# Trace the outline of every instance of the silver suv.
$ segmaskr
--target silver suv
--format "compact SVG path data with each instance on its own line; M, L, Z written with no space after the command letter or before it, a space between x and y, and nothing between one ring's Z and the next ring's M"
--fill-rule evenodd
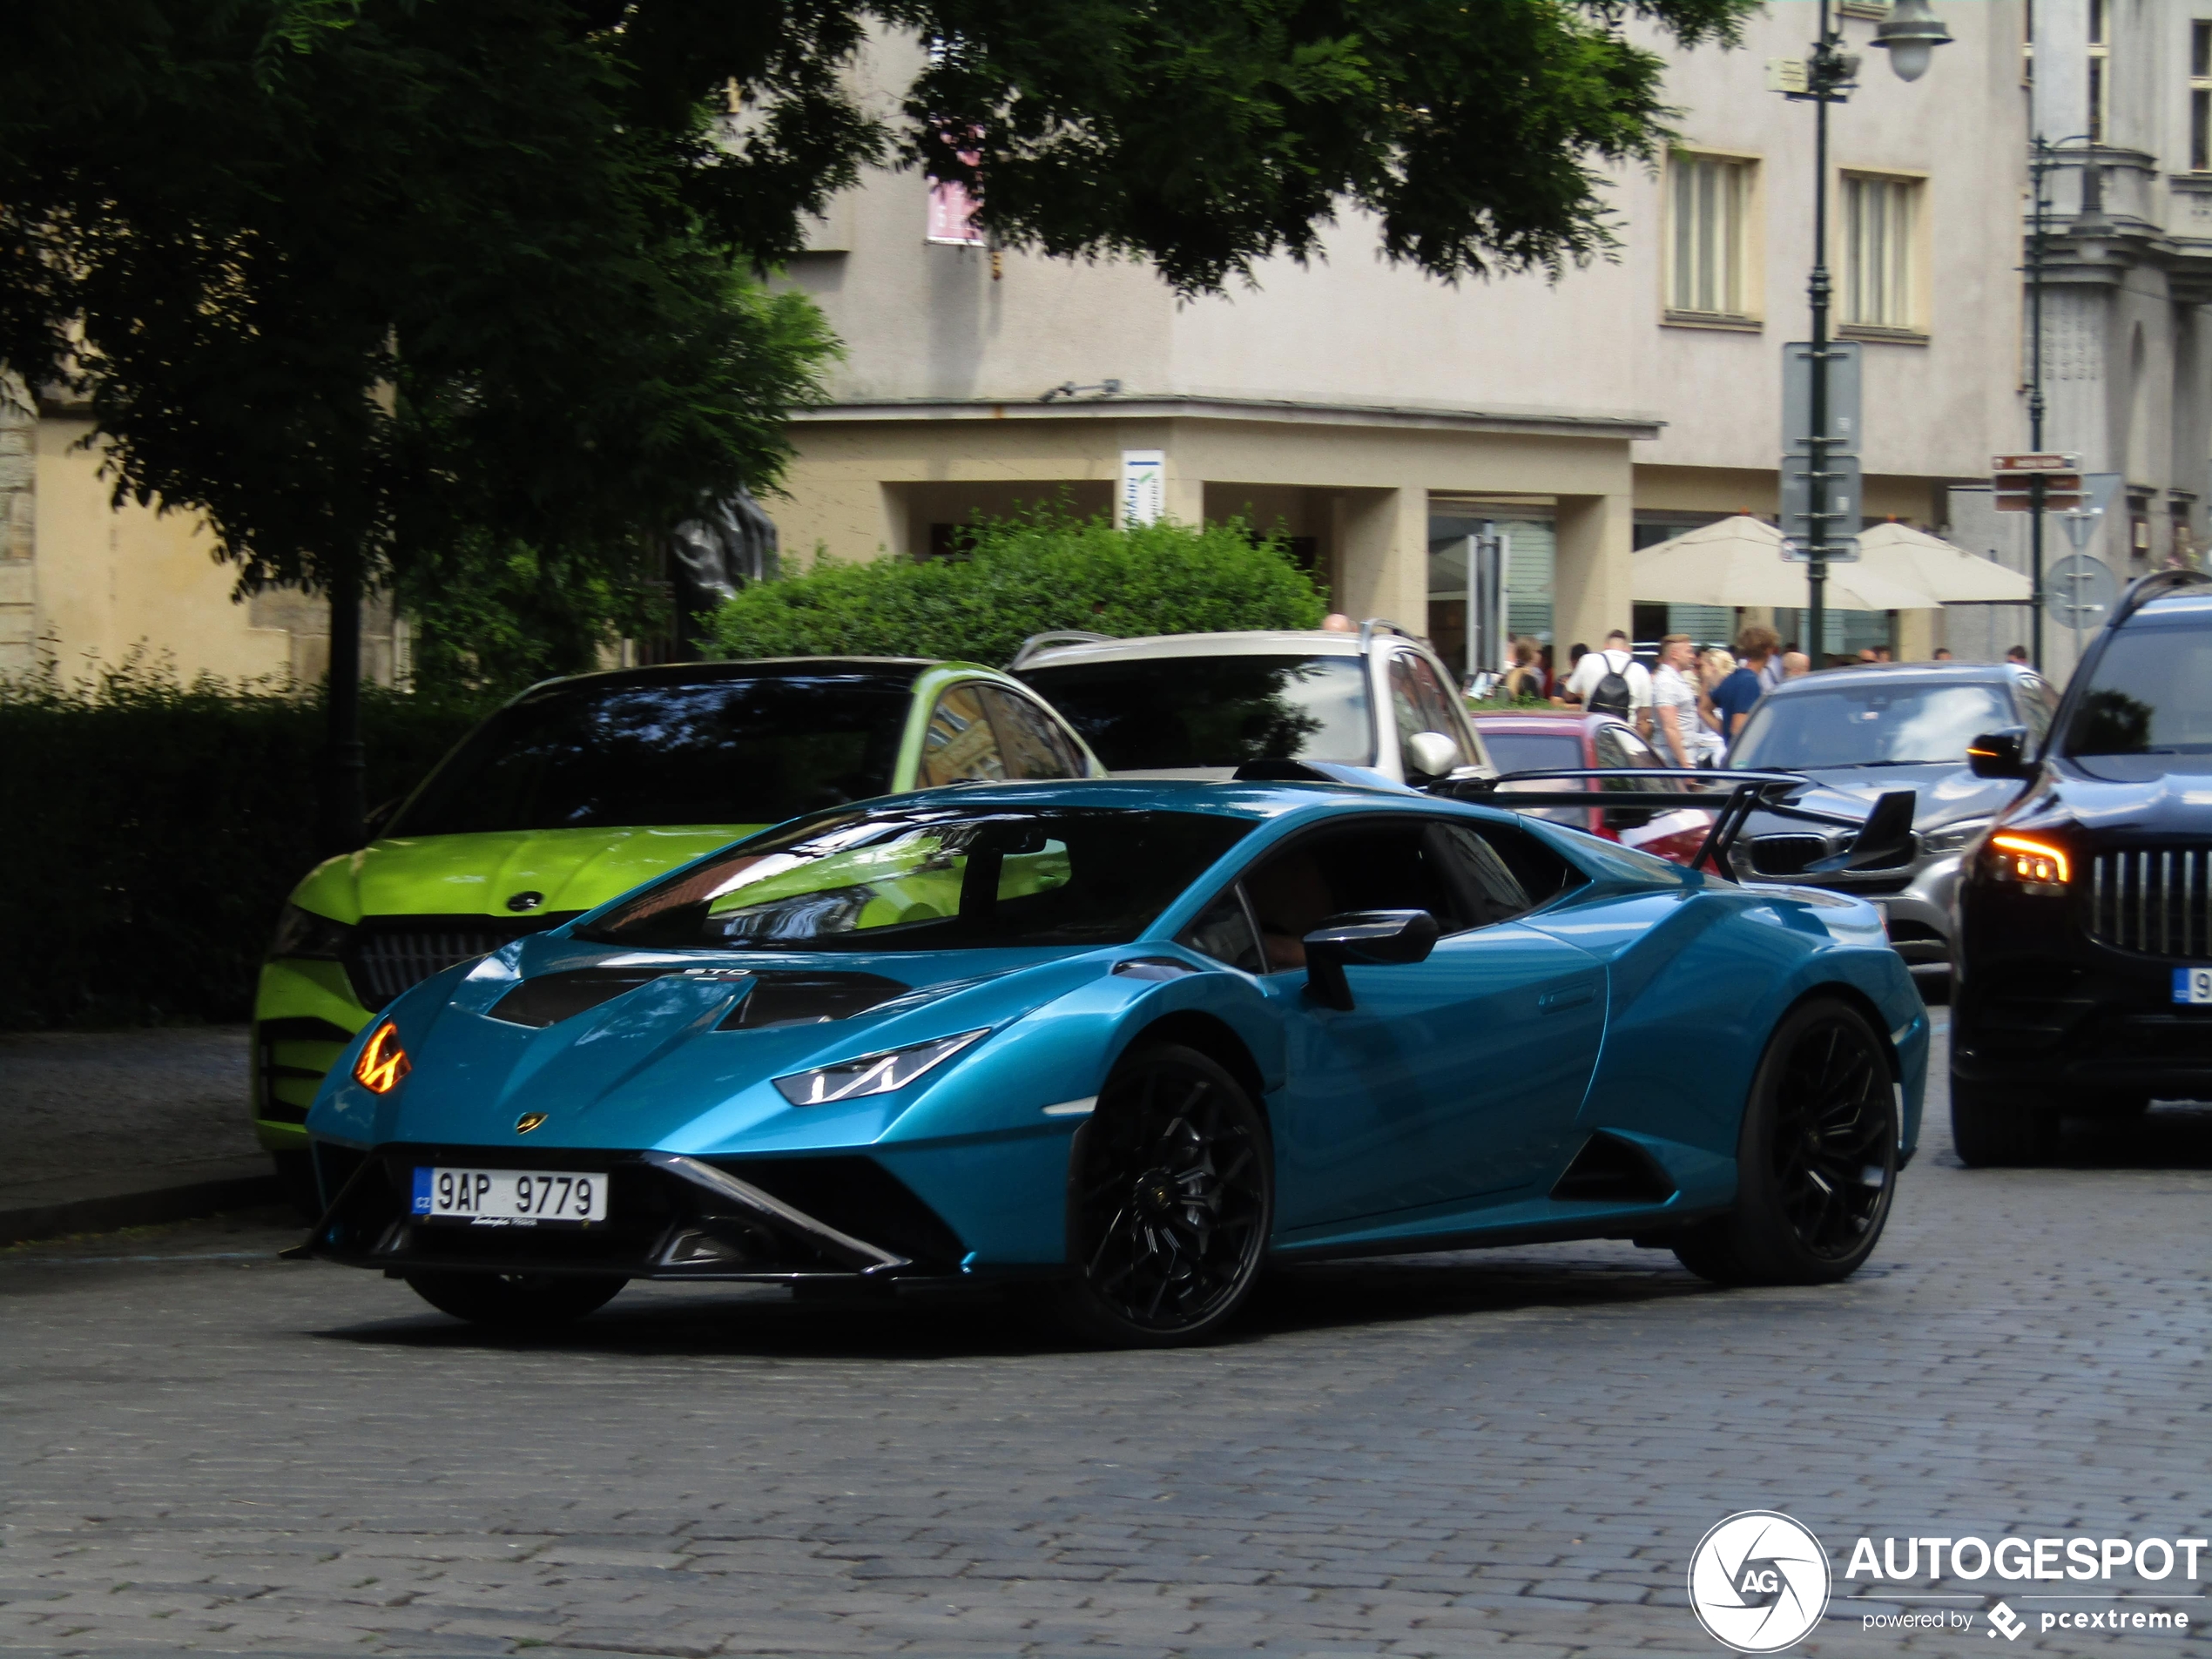
M1423 641L1386 620L1370 619L1357 632L1278 631L1174 635L1120 639L1086 634L1046 634L1028 641L1009 667L1067 718L1110 772L1118 776L1224 779L1252 763L1298 761L1363 773L1368 781L1418 788L1447 777L1495 776L1495 772L1444 666Z

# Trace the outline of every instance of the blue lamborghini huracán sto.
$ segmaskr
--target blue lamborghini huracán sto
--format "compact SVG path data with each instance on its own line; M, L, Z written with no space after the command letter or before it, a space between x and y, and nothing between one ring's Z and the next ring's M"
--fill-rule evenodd
M326 1084L307 1123L326 1206L310 1253L402 1278L439 1309L486 1324L543 1325L590 1312L633 1278L916 1289L1018 1281L1098 1341L1152 1345L1202 1339L1236 1313L1265 1261L1605 1236L1666 1249L1718 1283L1811 1284L1845 1278L1874 1250L1917 1133L1929 1040L1924 1006L1868 904L1827 891L1741 887L1549 822L1474 804L1324 782L987 784L832 808L754 835L570 922L424 981L360 1034Z

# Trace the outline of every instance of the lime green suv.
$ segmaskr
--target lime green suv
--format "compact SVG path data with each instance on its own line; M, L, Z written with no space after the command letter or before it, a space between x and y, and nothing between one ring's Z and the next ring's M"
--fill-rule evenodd
M586 675L538 685L504 706L465 738L382 823L364 848L319 864L291 894L258 984L252 1090L256 1132L295 1195L308 1190L304 1120L324 1076L350 1038L386 1005L429 975L572 917L724 844L804 812L878 795L967 782L1106 775L1081 738L1036 694L1010 677L977 665L913 659L811 658L740 663L679 664Z

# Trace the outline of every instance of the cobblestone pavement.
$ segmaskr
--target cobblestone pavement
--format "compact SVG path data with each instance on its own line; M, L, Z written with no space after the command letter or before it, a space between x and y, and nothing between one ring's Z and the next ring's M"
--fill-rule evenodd
M249 1028L220 1026L0 1035L0 1192L52 1178L157 1170L228 1157L252 1157L260 1153L247 1112Z
M2212 1111L2161 1109L2139 1124L2075 1138L2061 1169L1969 1173L1949 1153L1940 1099L1874 1268L1827 1291L1714 1291L1655 1253L1598 1244L1359 1264L1283 1274L1235 1340L1204 1352L1143 1356L1057 1350L988 1309L859 1313L754 1295L635 1291L560 1341L492 1341L428 1312L401 1285L323 1265L268 1261L275 1227L219 1223L0 1253L0 1649L10 1653L852 1654L1391 1655L1716 1654L1688 1611L1684 1566L1700 1535L1731 1510L1781 1508L1821 1534L1840 1573L1858 1534L2207 1536L2212 1425L2204 1373L2212 1239ZM1902 1635L1864 1628L1888 1602L1833 1603L1810 1654L2173 1652L2202 1640L2041 1630L2037 1602L2019 1641L1996 1642L1973 1599L1970 1633Z

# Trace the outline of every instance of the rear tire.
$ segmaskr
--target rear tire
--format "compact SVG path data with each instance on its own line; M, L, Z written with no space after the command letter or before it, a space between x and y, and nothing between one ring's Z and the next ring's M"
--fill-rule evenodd
M1056 1287L1055 1307L1062 1321L1085 1339L1116 1347L1166 1347L1204 1341L1240 1309L1257 1281L1272 1225L1272 1151L1259 1111L1233 1076L1207 1055L1179 1045L1157 1045L1131 1053L1110 1077L1071 1152L1068 1233L1073 1277Z
M1817 1285L1844 1279L1865 1262L1879 1239L1893 1198L1899 1151L1896 1093L1882 1037L1855 1007L1824 997L1798 1005L1778 1023L1754 1078L1739 1135L1737 1202L1733 1212L1687 1232L1674 1246L1678 1261L1701 1277L1722 1285Z
M408 1274L405 1282L432 1306L453 1317L490 1328L514 1331L545 1330L562 1326L599 1309L618 1293L627 1281L618 1277L483 1273L438 1271Z
M2057 1107L2032 1090L1964 1079L1954 1072L1950 1083L1953 1146L1962 1163L1971 1168L2032 1165L2048 1162L2058 1151L2061 1116Z

